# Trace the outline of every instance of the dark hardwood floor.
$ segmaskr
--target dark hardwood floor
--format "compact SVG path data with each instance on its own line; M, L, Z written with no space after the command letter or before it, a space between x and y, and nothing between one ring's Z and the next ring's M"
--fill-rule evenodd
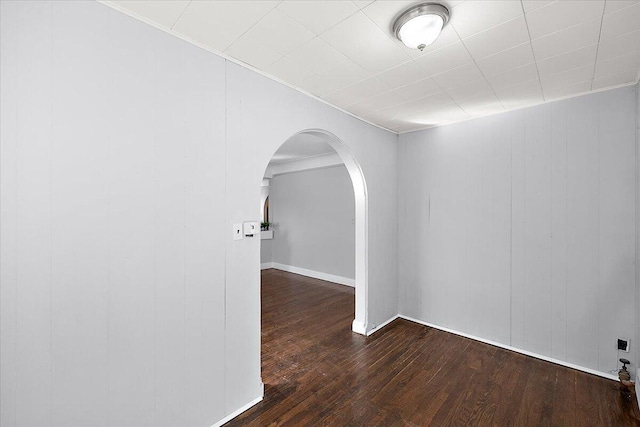
M351 332L351 322L354 316L354 292L351 288L276 270L263 270L262 275L262 377L265 384L265 399L226 425L264 426L292 425L425 426L429 425L564 426L640 426L640 416L634 394L623 393L617 382L598 377L403 320L396 320L370 337L364 337Z

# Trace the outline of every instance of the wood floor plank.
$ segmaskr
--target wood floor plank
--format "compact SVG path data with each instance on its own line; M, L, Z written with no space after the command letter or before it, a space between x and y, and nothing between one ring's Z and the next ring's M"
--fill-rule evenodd
M354 317L354 290L348 287L276 270L263 270L262 275L262 377L265 384L265 396L263 401L229 422L228 426L305 426L309 425L424 426L432 425L517 426L542 425L565 426L640 426L640 415L634 393L623 393L616 382L550 363L400 319L396 320L368 338L351 332L351 323Z

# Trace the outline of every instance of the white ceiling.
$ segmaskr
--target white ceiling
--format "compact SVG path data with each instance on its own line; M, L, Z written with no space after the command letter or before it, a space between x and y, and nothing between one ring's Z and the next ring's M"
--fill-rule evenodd
M322 138L309 134L298 134L286 141L276 152L270 161L269 165L279 164L296 161L313 157L322 156L330 154L335 154L335 150L326 142Z
M459 121L552 100L637 82L640 68L640 0L563 0L441 1L451 10L451 19L436 42L422 52L408 49L392 36L393 18L417 1L267 1L224 1L154 0L132 1L106 1L113 7L148 21L172 33L247 64L366 120L397 132L403 132Z

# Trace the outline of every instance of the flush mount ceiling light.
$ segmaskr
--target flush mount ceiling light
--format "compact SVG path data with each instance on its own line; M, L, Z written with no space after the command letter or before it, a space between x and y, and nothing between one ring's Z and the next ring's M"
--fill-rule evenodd
M443 28L449 20L449 12L447 8L440 4L434 3L424 3L415 6L408 9L397 18L393 26L393 31L398 39L404 43L409 48L422 50L434 42L438 37Z

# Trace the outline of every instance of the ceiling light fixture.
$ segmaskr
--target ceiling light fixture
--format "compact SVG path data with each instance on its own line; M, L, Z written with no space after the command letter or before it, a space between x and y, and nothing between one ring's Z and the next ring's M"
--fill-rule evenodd
M412 49L417 49L421 51L436 40L449 19L449 10L443 5L436 3L423 3L410 8L401 14L395 21L393 27L393 31L397 38L401 41L408 47Z

